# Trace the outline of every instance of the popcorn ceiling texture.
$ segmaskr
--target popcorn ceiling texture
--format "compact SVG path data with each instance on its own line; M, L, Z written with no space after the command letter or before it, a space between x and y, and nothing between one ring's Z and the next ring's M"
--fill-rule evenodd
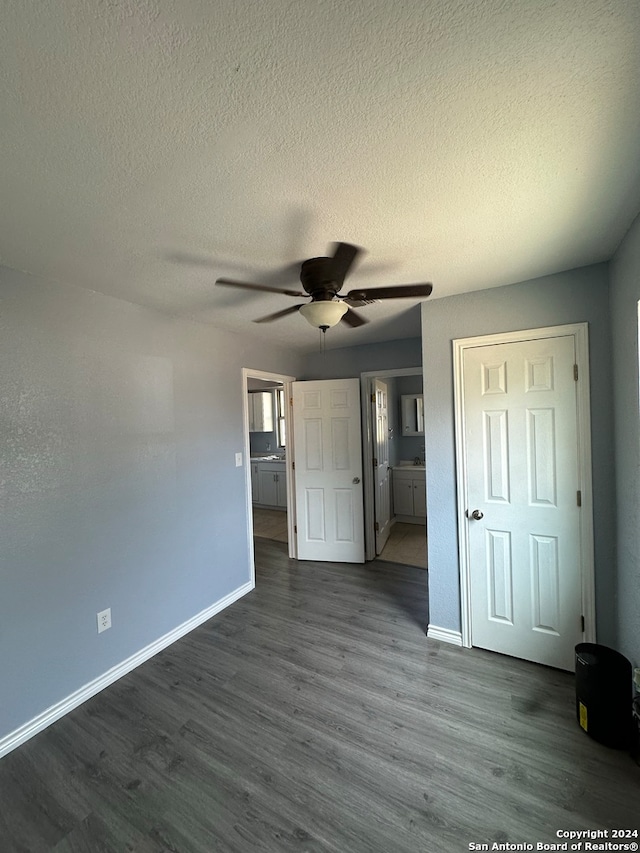
M256 326L249 320L290 304L287 297L219 291L211 286L217 275L291 284L276 272L285 264L323 253L332 240L345 240L364 246L369 252L351 281L378 285L432 280L436 297L509 283L609 259L640 206L640 76L637 72L640 43L640 5L634 0L493 0L323 1L288 2L61 0L55 3L22 3L0 0L0 198L0 263L206 322L302 347L309 343L309 328L294 315L274 325ZM392 319L411 304L388 302L365 309L377 322L359 330L334 329L329 344L342 346L398 336Z

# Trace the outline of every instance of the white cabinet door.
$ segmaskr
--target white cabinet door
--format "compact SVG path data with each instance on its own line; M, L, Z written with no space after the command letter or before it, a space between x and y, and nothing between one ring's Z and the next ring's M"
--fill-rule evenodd
M267 465L259 467L259 481L260 503L266 506L277 506L277 475L272 466Z
M284 468L276 473L277 480L276 481L276 505L279 507L286 507L287 503L286 476L285 472Z
M344 562L364 562L364 535L360 403L360 384L358 379L293 382L293 410L298 558L302 559Z
M413 512L414 516L419 517L422 521L426 520L426 496L425 479L419 479L417 480L412 480L413 492Z
M409 516L414 516L413 483L412 479L393 477L393 484L394 512L396 515Z
M416 472L410 467L401 467L393 470L392 474L394 507L395 516L401 516L404 520L413 523L426 524L426 499L425 476L421 471Z
M255 411L254 402L255 394L251 393L248 393L248 413L249 429L250 433L255 431Z
M260 503L259 478L259 467L258 463L251 463L251 479L252 501L255 503Z

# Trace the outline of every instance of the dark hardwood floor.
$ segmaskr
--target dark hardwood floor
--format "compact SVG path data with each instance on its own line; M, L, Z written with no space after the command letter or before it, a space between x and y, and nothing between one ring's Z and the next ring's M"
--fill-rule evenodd
M426 639L427 608L425 571L377 561L361 566L288 561L283 543L256 539L257 589L0 761L0 852L153 851L311 851L408 853L466 851L473 842L558 842L556 830L637 828L640 821L640 768L624 753L603 748L581 732L574 718L574 683L571 675L478 650L463 650Z

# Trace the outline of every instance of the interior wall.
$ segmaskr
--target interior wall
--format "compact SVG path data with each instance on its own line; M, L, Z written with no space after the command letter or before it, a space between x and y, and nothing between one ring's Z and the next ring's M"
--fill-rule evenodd
M638 353L638 302L640 298L640 217L637 218L616 253L610 265L613 354L615 442L617 493L617 527L616 531L618 587L617 606L619 648L636 666L640 665L640 423Z
M608 265L599 264L504 287L425 301L422 306L427 483L428 557L430 580L430 616L433 626L460 631L460 597L458 563L452 340L500 332L581 322L589 322L591 388L597 630L599 643L612 644L616 643L616 582L614 536L615 514L614 499L611 344L608 290Z
M315 351L306 354L303 365L304 374L298 378L308 380L338 378L359 378L362 372L399 368L418 367L422 365L422 350L420 337L419 337L327 350L323 353Z
M295 354L202 325L182 321L90 291L48 282L0 267L0 379L4 446L0 484L1 593L0 598L0 682L3 686L0 739L40 713L250 581L244 468L235 466L235 453L243 450L241 367L259 364L266 370L294 375L301 370ZM112 629L97 635L96 612L111 607Z

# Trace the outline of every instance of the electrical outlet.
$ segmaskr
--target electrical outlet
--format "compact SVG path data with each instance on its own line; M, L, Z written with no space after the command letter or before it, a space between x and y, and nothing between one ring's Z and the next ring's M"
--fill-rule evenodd
M111 609L107 607L107 609L97 613L97 627L98 633L100 633L110 628L111 628Z
M236 454L235 452L235 463L236 467L241 467L242 465L242 454L241 452L237 452Z

